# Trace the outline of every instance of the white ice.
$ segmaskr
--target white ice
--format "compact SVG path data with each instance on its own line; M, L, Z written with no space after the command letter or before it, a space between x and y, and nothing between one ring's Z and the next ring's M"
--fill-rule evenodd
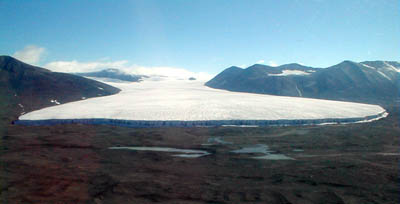
M365 117L385 112L383 108L377 105L373 105L294 97L288 97L258 94L233 92L206 87L202 81L176 80L168 80L158 81L146 80L139 83L107 83L121 89L119 94L87 99L42 109L20 116L20 120L70 119L105 118L127 120L166 121L176 120L185 121L228 120L251 120L308 119L339 118ZM58 100L51 100L57 104Z

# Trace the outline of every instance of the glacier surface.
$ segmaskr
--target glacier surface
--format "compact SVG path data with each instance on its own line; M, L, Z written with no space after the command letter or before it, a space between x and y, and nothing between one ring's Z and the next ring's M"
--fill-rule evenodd
M218 125L266 125L259 121L274 121L307 120L313 123L332 122L336 120L340 122L354 122L381 117L385 111L381 106L374 105L296 97L289 97L247 93L233 92L206 87L202 81L179 80L164 80L160 81L146 80L141 82L127 83L119 83L107 82L108 84L120 88L121 92L115 95L87 99L46 108L28 113L19 117L19 123L31 121L65 121L75 119L79 122L90 123L87 119L97 119L97 124L102 124L101 120L111 119L125 121L136 121L136 126L140 126L147 122L158 122L156 126L164 126L170 122L173 126L183 121L188 121L194 124L199 121L203 122L196 125L213 125L204 121L213 121ZM331 120L317 122L323 119L331 119ZM257 121L248 123L239 121ZM226 121L236 121L227 123Z

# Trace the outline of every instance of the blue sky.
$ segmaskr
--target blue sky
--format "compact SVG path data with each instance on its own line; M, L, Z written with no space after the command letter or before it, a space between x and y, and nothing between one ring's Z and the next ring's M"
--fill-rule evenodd
M214 0L182 0L104 1L100 0L92 1L42 1L38 0L32 1L0 0L0 54L17 56L31 63L64 71L95 69L106 66L145 68L165 67L173 69L180 68L195 72L204 72L215 74L230 66L249 66L256 63L271 64L282 64L294 62L317 67L325 67L336 64L344 60L362 61L367 60L392 60L399 61L400 41L400 4L398 0L267 0L260 1ZM67 70L64 66L71 66L75 69Z

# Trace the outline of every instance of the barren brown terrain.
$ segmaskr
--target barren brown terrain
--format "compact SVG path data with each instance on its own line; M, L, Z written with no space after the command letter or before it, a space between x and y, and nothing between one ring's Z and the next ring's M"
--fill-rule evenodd
M398 106L387 108L391 114L386 118L375 122L343 125L309 126L243 128L236 127L190 128L129 128L98 125L19 126L3 123L0 155L1 203L277 203L303 203L307 204L338 203L354 204L359 203L400 203L399 153L400 135ZM167 147L202 150L206 150L212 154L197 158L173 157L177 153L107 149L113 146L126 146ZM295 160L276 160L254 159L259 153L237 154L231 151L256 144L264 144L277 153L287 155ZM211 145L201 145L210 142L209 138L218 138L226 142L222 143L211 139Z

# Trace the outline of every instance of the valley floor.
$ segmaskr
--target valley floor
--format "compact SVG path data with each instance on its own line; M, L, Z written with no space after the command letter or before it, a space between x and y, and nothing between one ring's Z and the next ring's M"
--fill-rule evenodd
M400 135L398 107L387 108L390 114L387 118L369 123L343 125L246 128L232 127L202 128L129 128L100 125L71 125L39 126L35 127L8 125L2 133L0 159L1 203L193 203L300 203L304 204L331 203L400 203L399 153ZM177 153L146 151L134 151L108 148L114 146L125 146L166 147L184 149L204 150L212 154L196 158L173 157ZM295 160L265 160L252 158L264 155L260 153L237 154L231 151L259 144L267 145L271 151L288 156Z

